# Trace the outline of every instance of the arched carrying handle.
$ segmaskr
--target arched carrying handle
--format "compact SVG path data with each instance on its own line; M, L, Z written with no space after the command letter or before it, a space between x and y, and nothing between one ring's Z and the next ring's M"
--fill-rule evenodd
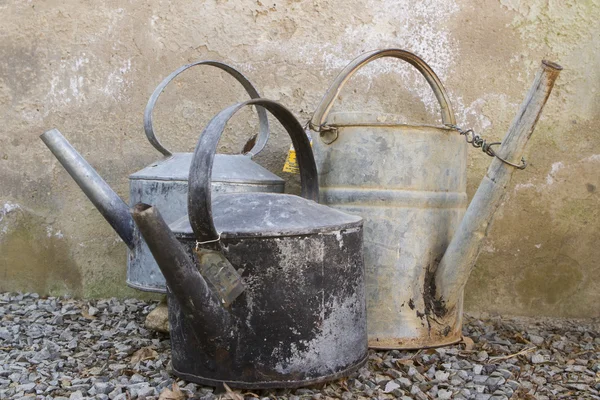
M302 126L290 111L279 103L265 99L254 99L241 103L235 104L223 110L212 119L202 133L196 147L190 169L189 177L188 206L190 224L198 242L217 242L219 238L212 216L211 195L211 179L213 162L219 140L227 123L237 111L246 106L251 105L261 106L272 114L281 124L290 136L297 155L301 180L301 196L309 200L318 201L318 181L316 164L314 159L310 142Z
M455 117L447 94L440 80L432 69L420 58L414 54L404 50L398 49L386 49L382 50L377 50L365 53L356 58L347 65L338 75L326 93L317 107L309 123L311 129L318 132L326 125L326 118L335 100L345 84L353 75L358 69L370 62L383 57L393 57L401 59L413 65L426 79L433 91L441 107L442 120L444 124L456 124Z
M205 60L207 61L200 61L185 65L177 69L164 79L156 88L150 97L144 113L144 128L147 138L154 147L165 156L169 156L173 154L162 145L155 135L153 128L153 120L152 115L155 104L158 98L167 85L177 76L184 71L196 65L208 65L216 67L228 73L236 79L245 89L252 99L261 97L250 81L241 73L229 65L216 61ZM266 145L269 135L269 128L267 115L264 109L257 107L257 111L259 118L259 132L254 147L246 154L251 157L259 153Z

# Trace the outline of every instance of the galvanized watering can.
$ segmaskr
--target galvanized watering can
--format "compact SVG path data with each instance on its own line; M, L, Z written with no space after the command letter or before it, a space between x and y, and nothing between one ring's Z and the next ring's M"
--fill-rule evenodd
M362 250L362 219L318 204L318 187L317 172L309 142L300 124L286 108L269 100L255 99L226 108L213 118L200 137L190 169L188 206L189 214L168 226L155 207L139 203L132 212L135 221L167 280L173 370L176 375L194 382L210 385L226 384L244 388L297 387L339 378L352 372L365 363L367 352L366 312ZM273 114L287 130L297 151L301 177L302 196L268 193L224 193L213 196L209 179L218 142L226 123L239 110L248 105L262 106ZM199 271L205 268L200 255L217 252L241 274L245 290L225 308L209 283Z
M312 116L309 126L321 135L314 140L313 147L319 175L321 201L343 211L362 216L365 220L365 259L367 296L369 347L382 349L435 347L455 343L461 339L463 291L495 211L500 204L506 186L519 160L561 67L545 60L531 89L500 148L494 152L494 143L488 144L472 132L458 129L449 99L440 79L424 61L412 53L397 49L370 51L355 59L338 75ZM345 83L361 66L382 57L395 57L410 63L426 78L441 107L442 125L407 125L396 123L394 117L362 113L328 113ZM467 145L457 130L476 146L495 158L467 210L466 179Z
M150 251L142 239L129 214L129 208L57 130L53 128L40 137L128 246L128 260L127 285L140 290L165 293L165 281ZM200 61L180 67L163 80L151 95L144 114L144 127L146 135L153 146L166 157L154 163L130 176L130 205L142 202L158 206L163 211L163 215L169 224L187 213L187 182L192 153L172 153L163 146L154 134L152 122L152 113L157 99L168 84L178 75L189 68L199 65L206 65L216 67L228 73L241 83L251 98L260 98L259 94L249 81L241 73L230 66L216 61ZM233 155L217 154L215 160L215 167L212 174L212 184L214 192L250 191L265 192L283 192L285 181L251 160L252 156L263 150L269 136L268 118L265 111L258 106L257 111L260 123L259 133L256 137L254 146L245 154Z

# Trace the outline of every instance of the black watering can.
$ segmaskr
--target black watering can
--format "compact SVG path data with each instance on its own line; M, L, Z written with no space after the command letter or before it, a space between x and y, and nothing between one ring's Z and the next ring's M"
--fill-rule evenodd
M207 385L227 384L234 387L251 388L295 387L314 384L346 376L364 364L367 354L366 314L362 244L362 219L318 204L318 185L317 172L310 144L300 124L288 109L270 100L254 99L226 108L213 118L200 137L190 169L188 203L189 214L168 226L154 207L139 203L132 211L135 221L167 281L173 372L184 379ZM287 131L297 152L302 187L301 196L271 193L224 193L211 197L210 177L218 142L227 122L239 110L248 105L262 106L277 118ZM243 290L232 289L237 297L226 307L212 285L202 277L203 254L218 254L225 265L230 263L241 278Z

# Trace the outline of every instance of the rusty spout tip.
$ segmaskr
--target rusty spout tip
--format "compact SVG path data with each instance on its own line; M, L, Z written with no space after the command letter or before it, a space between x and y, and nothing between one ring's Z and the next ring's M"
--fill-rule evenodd
M143 213L148 210L152 208L152 206L148 204L144 203L137 203L136 205L132 207L132 211L131 209L132 214L139 214Z
M547 60L542 60L542 64L546 67L559 71L560 71L564 68L562 66L554 62Z

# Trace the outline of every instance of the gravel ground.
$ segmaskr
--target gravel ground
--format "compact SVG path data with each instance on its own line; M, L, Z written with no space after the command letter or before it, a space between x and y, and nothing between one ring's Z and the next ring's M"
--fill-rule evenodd
M219 394L208 388L175 379L167 373L170 356L168 336L146 330L143 326L144 317L156 306L156 302L111 299L92 301L80 301L62 298L41 298L35 294L0 293L0 398L73 399L91 398L116 400L141 399L181 400L185 398L242 400L247 399L408 399L561 399L600 399L600 320L563 320L485 317L481 318L465 317L464 343L446 348L417 351L370 352L369 364L349 378L317 387L292 390L246 392L228 391Z

